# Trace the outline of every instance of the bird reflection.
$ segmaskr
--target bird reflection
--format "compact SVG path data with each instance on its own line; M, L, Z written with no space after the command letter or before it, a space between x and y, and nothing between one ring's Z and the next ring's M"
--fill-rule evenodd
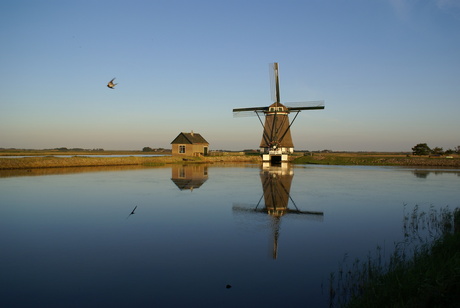
M256 213L264 213L270 215L272 219L273 246L272 257L276 260L278 253L278 240L280 233L281 216L292 214L301 215L309 220L323 221L323 212L313 211L303 211L299 209L290 195L290 190L294 172L288 163L276 166L272 165L264 166L260 173L263 190L263 194L259 200L255 208L251 208L246 205L238 204L234 204L233 211L239 212ZM288 208L289 200L295 209ZM262 198L264 201L262 206Z
M135 210L137 209L137 204L132 211L128 216L126 219L128 219L131 215L135 214Z

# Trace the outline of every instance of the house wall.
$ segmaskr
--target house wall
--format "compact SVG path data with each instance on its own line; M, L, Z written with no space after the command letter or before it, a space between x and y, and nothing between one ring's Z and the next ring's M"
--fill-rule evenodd
M172 155L173 155L194 156L199 154L204 155L204 147L208 147L208 144L172 144ZM179 146L181 145L185 145L185 153L179 153Z

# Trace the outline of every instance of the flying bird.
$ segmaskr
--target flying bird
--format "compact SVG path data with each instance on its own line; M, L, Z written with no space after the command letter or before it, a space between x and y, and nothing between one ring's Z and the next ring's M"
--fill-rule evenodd
M114 89L114 87L118 84L112 82L116 79L114 78L107 84L107 88L108 87L112 89Z

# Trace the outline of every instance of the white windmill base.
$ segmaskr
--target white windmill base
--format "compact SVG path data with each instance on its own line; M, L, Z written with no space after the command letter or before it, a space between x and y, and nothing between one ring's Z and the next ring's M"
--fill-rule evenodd
M267 152L263 153L262 154L262 161L265 162L275 162L273 163L288 162L289 160L289 154L291 154L292 153L288 151L284 151L287 149L272 149Z
M293 154L293 148L286 148L282 147L284 148L279 148L275 149L261 148L262 156L262 161L265 162L288 162L289 160L289 154Z
M283 162L288 162L288 154L262 154L262 158L263 162L272 162L276 161Z

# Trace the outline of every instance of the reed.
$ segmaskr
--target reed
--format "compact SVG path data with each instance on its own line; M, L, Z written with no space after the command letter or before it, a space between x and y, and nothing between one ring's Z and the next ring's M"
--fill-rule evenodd
M438 211L431 207L428 213L420 212L416 205L411 213L404 216L403 223L404 241L395 244L395 248L388 262L383 261L382 250L379 246L373 254L369 253L365 262L357 259L349 266L347 254L340 265L337 273L331 273L329 280L329 289L330 307L459 307L460 301L460 233L458 227L460 220L460 212L458 208L452 212L445 208Z

